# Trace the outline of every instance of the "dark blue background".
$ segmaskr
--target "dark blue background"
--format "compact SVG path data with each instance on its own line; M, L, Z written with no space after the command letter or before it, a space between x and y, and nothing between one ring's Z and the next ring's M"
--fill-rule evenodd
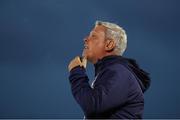
M101 20L114 22L122 26L126 29L128 36L128 48L124 55L127 57L135 58L142 67L151 73L152 83L150 88L145 95L145 107L144 118L180 118L180 112L179 73L180 69L179 65L180 37L180 15L179 0L111 0L107 1L103 0L0 0L0 118L82 118L83 114L80 108L72 97L69 84L67 66L70 60L77 55L80 55L83 47L83 39L89 32L92 28L96 20ZM88 63L88 76L93 80L93 66Z

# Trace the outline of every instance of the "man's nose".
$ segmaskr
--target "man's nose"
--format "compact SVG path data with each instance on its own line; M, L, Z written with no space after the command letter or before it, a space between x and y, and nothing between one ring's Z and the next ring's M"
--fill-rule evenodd
M88 37L85 37L84 40L85 44L88 40Z

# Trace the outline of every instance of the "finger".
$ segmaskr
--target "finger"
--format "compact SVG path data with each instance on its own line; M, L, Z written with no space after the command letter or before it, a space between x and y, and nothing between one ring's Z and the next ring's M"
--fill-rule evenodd
M83 50L82 57L83 57L87 59L87 56L85 52Z
M74 61L77 67L77 65L83 66L82 65L82 64L81 60L79 56L77 56Z
M69 63L68 67L69 71L73 68L77 66L78 65L80 65L79 57L77 56Z
M70 64L68 66L68 70L70 71L72 66L72 62L70 62Z
M81 64L82 63L80 57L78 55L77 60L77 62Z
M84 57L83 56L82 63L85 68L86 68L87 63L87 59Z
M87 59L87 57L84 53L82 56L82 57Z

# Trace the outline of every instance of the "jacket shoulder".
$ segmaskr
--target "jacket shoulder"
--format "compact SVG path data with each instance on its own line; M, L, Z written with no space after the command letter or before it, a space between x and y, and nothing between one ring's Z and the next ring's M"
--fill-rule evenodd
M124 65L120 64L112 64L114 65L110 65L106 67L100 72L99 73L97 76L97 81L101 82L100 83L104 82L108 83L110 82L121 83L123 82L127 84L128 79L130 79L132 75L130 74L132 74Z

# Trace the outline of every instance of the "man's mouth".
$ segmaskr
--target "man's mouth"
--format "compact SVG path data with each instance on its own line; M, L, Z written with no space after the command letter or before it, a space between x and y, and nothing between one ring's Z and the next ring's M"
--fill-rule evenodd
M88 45L85 44L84 47L84 49L88 49L89 48Z

